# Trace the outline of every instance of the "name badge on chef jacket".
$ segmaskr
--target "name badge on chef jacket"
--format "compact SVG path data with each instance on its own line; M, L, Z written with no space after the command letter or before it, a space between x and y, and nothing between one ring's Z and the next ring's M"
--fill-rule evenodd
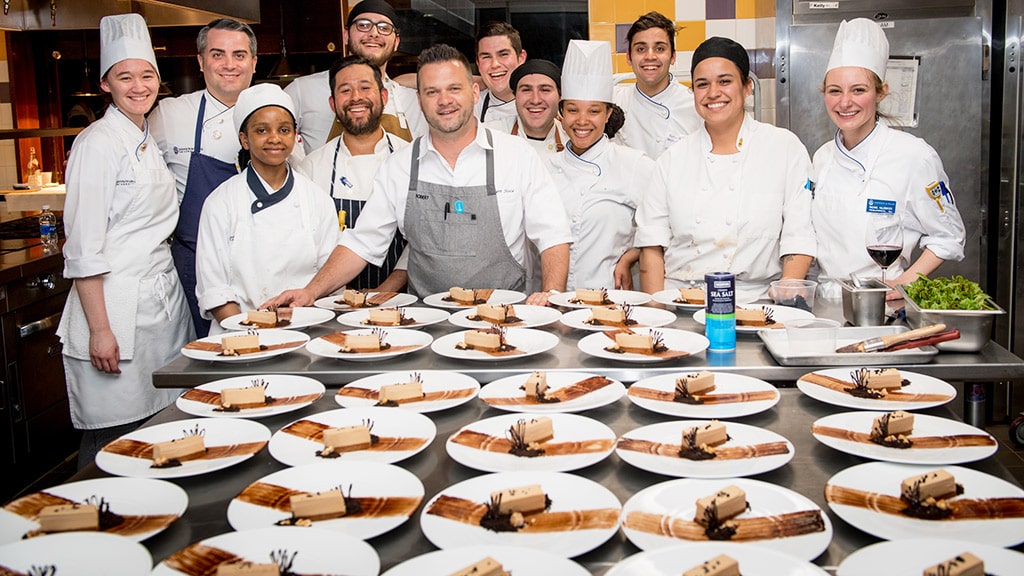
M896 201L879 199L868 198L866 205L866 212L874 214L895 214L897 205Z

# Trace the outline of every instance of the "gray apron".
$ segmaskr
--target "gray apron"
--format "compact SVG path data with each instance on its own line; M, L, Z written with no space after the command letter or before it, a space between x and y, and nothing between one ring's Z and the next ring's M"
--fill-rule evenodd
M512 255L503 235L495 187L493 147L486 149L486 185L480 186L456 187L419 181L419 157L421 138L416 138L413 143L409 190L404 218L406 237L410 254L408 268L410 293L421 297L447 291L452 287L505 289L521 291L525 289L525 269ZM491 131L485 130L488 145L492 144Z

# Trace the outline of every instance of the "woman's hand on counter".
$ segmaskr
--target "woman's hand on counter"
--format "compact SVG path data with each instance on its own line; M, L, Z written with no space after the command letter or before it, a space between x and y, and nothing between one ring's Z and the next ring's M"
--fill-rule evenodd
M119 363L119 347L116 338L111 330L108 329L90 333L90 354L91 364L101 372L113 374L120 374Z

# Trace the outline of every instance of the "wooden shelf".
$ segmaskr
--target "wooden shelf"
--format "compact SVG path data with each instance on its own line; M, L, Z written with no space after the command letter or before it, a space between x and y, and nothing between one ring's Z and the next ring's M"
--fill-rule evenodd
M84 128L78 127L72 128L41 128L19 129L0 130L0 140L27 138L60 137L78 135Z

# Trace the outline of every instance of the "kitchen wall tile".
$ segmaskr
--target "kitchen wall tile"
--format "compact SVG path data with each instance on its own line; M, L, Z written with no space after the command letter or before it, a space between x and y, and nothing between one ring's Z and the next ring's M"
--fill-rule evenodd
M735 35L733 39L748 49L758 47L756 35L756 23L754 19L737 19L735 22Z
M736 18L736 3L731 0L705 0L705 18L709 20L716 19L732 19Z
M773 16L769 18L758 18L754 20L756 29L757 47L774 47L776 43L776 37L775 28L776 20Z
M589 0L589 20L592 22L615 22L615 12L616 0Z
M628 46L627 35L629 30L633 24L620 23L615 25L615 41L613 44L615 54L616 53L624 54L628 52L629 44Z
M702 20L706 19L705 4L702 0L676 0L675 5L675 13L674 18L678 20Z
M716 36L735 39L736 31L736 20L732 19L724 20L713 20L709 19L706 22L705 38L715 37Z
M610 23L597 23L591 22L589 30L589 40L606 41L611 45L615 45L615 25Z
M7 60L0 60L0 83L9 83L9 65Z
M627 23L631 24L642 15L648 11L645 6L645 2L641 1L625 0L620 0L616 3L615 14L615 21L618 23Z
M671 20L676 18L676 0L646 0L645 5L645 13L654 11L659 13Z
M627 60L625 53L617 53L612 55L613 73L623 73L632 72L632 69Z
M771 17L775 17L776 13L776 4L775 0L755 0L755 14L757 18Z
M756 17L756 0L735 0L736 19L752 19Z
M707 38L706 23L703 19L694 21L677 21L676 24L677 31L676 44L677 53L683 51L691 51L695 50L697 46Z

